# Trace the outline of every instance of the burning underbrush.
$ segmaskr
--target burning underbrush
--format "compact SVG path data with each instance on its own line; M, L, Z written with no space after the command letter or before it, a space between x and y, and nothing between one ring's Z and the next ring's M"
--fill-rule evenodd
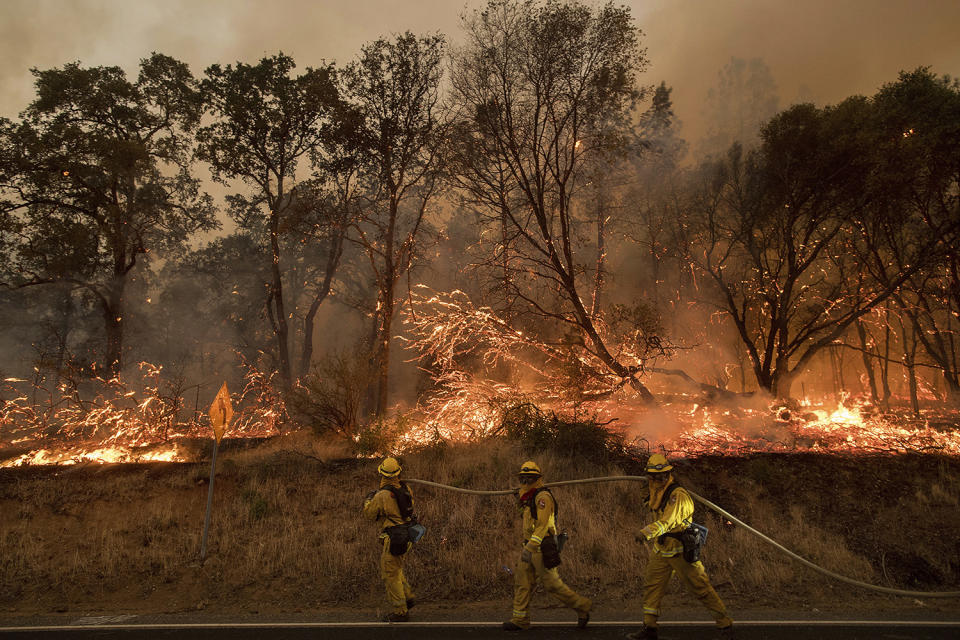
M549 415L564 433L579 433L571 425L587 423L603 426L618 446L640 450L657 448L677 457L695 457L705 455L748 455L754 453L818 452L827 454L932 453L960 456L960 412L941 406L930 406L917 415L905 409L880 411L861 398L843 395L818 401L807 399L787 404L760 397L725 403L704 402L700 396L673 395L657 406L649 407L624 396L570 405L542 395L537 402L518 394L512 388L470 381L430 401L400 440L401 448L446 439L467 441L505 433L520 414L535 422ZM569 445L575 446L573 435Z
M440 382L436 391L413 409L395 413L392 418L362 424L352 419L347 426L317 418L317 406L327 412L327 404L312 401L310 388L298 387L292 410L267 374L247 366L243 388L232 398L237 411L226 438L236 446L254 446L284 433L302 430L320 434L337 434L348 442L354 457L411 451L441 443L474 442L523 430L541 444L549 432L572 449L591 448L591 433L601 433L603 446L626 453L660 449L676 457L804 452L839 454L920 453L960 455L960 412L931 404L918 415L903 410L880 411L861 398L846 396L782 403L758 396L721 402L698 395L662 394L660 403L652 408L629 393L610 394L591 400L564 398L543 389L522 392L515 386L450 371ZM163 377L161 368L142 363L137 381L93 379L85 387L61 388L56 396L17 380L5 380L0 389L0 467L91 463L195 462L209 452L211 432L196 389Z
M126 463L194 460L199 441L210 438L209 424L197 401L188 407L188 393L197 387L186 388L182 381L165 377L160 367L141 362L138 374L133 380L93 378L82 385L63 385L55 393L18 379L6 379L0 385L0 467L32 465L68 465L84 462L107 463ZM279 434L281 425L287 421L286 409L269 376L248 366L243 388L236 399L239 410L231 426L231 438L255 441Z

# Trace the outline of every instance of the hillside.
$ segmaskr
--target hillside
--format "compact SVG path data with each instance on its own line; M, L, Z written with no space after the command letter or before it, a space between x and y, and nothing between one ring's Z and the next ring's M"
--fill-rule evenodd
M83 612L166 613L203 610L211 614L352 612L372 616L384 605L376 558L379 552L372 524L359 518L361 497L376 485L375 460L341 458L337 449L294 438L276 440L256 450L226 452L219 458L208 561L201 566L198 557L210 463L0 468L0 612L7 617ZM743 457L708 457L677 462L680 481L801 554L837 572L876 584L923 590L956 590L960 584L960 459L930 455L852 456L813 454L759 454ZM511 568L517 552L519 526L511 497L481 498L415 486L419 515L429 533L408 558L408 574L423 604L424 620L462 601L507 606L512 590ZM645 486L639 483L612 483L557 489L562 527L572 535L560 573L571 586L595 599L600 610L628 611L637 605L647 551L633 536L645 522ZM857 591L806 569L698 507L697 518L712 530L703 558L719 593L731 607L871 611L887 607L956 607L955 601L915 601ZM406 476L484 490L512 486L517 465L530 456L538 460L550 480L641 473L640 461L626 457L593 462L551 451L527 452L504 440L489 440L480 444L432 447L403 457ZM691 603L675 583L666 607ZM550 604L545 594L536 603Z

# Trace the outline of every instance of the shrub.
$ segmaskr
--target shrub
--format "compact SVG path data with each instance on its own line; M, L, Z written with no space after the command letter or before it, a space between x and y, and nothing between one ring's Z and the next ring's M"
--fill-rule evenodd
M241 495L243 501L248 507L248 516L251 521L258 521L264 518L267 514L269 510L269 506L265 498L256 491L251 489L246 489Z
M623 450L622 438L606 429L602 424L592 417L562 416L554 412L545 413L534 404L527 402L508 407L504 414L499 431L518 443L529 452L551 450L561 455L568 456L574 455L598 464L609 460L613 449Z
M313 368L311 372L291 394L288 404L299 421L310 426L316 433L334 432L352 436L361 430L360 419L366 392L373 378L373 372L366 358L338 354L326 358Z
M402 417L398 417L391 420L385 419L378 419L359 429L354 437L355 449L357 455L361 457L368 457L388 454L393 451L399 438L409 427L408 421Z

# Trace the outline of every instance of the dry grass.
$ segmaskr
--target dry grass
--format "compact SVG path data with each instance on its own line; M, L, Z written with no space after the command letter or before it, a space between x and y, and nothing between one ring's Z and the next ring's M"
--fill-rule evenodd
M174 611L210 607L226 611L307 610L352 603L374 608L383 600L377 565L379 550L372 524L359 516L361 497L377 484L374 461L343 459L345 446L297 436L254 450L238 452L219 458L208 561L201 567L197 561L207 490L208 464L2 470L0 481L0 606L8 611L48 612L97 604L114 611ZM840 461L822 456L703 459L682 465L678 475L687 486L720 504L803 555L835 571L875 583L922 589L955 589L960 579L960 550L955 532L960 524L960 460L920 456ZM505 600L512 591L511 570L519 550L519 523L512 497L480 498L415 486L420 519L429 533L408 558L408 575L425 601ZM648 551L633 536L647 522L645 486L639 482L557 488L561 527L572 534L561 572L576 590L609 603L632 601L639 592ZM833 601L850 590L788 560L740 530L699 509L697 519L712 529L704 562L723 598L760 603ZM406 475L474 489L512 487L517 465L532 455L502 440L426 450L403 459ZM552 480L639 473L638 461L587 464L551 451L533 454Z

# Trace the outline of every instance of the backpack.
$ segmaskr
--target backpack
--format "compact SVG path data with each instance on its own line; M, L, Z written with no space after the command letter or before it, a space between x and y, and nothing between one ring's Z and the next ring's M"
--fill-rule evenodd
M537 520L538 518L536 502L537 495L542 492L546 492L550 495L554 502L554 511L555 525L557 521L558 511L558 503L550 490L546 487L542 487L537 489L529 499L522 501L522 505L530 508L532 520Z
M560 532L555 536L552 534L545 536L541 542L540 547L545 569L551 569L561 564L560 553L568 538L568 534L564 532ZM557 525L558 511L558 503L556 499L548 488L543 487L536 490L530 498L522 502L523 506L529 507L531 512L531 517L536 521L538 516L536 502L537 495L542 492L546 492L550 494L554 502L554 516L555 526Z
M400 488L391 485L387 485L383 488L388 490L392 495L396 502L402 519L416 521L416 517L414 513L412 496L405 482L400 482Z
M672 538L680 541L683 548L682 554L685 561L692 564L699 561L701 551L706 541L709 529L705 526L692 522L679 533L667 533L658 537L658 543L663 544L665 538ZM655 509L655 512L661 511L667 502L670 496L681 485L674 483L668 486Z

